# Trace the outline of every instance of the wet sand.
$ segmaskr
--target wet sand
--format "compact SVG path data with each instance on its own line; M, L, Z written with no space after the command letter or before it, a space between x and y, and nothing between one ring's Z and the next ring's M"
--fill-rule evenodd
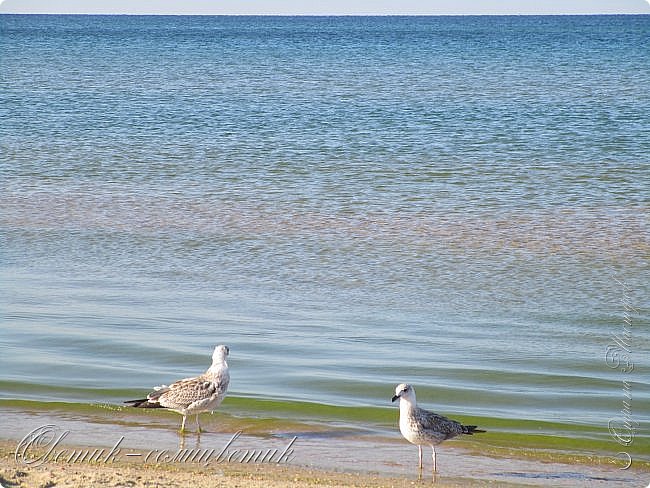
M255 487L260 486L411 486L418 484L417 449L399 437L387 438L369 432L351 431L336 425L289 431L248 432L246 419L240 419L240 430L231 432L231 426L220 422L219 414L205 417L205 424L210 431L199 435L192 433L181 436L176 432L178 416L121 412L119 420L107 415L90 417L75 412L24 410L1 408L4 427L1 441L0 482L5 487L123 487L189 486L190 481L195 488L219 486ZM527 458L513 446L512 453L497 455L478 436L469 442L447 442L438 448L438 473L435 486L448 487L498 486L611 487L646 487L650 481L650 472L638 469L621 470L614 464L595 457L592 463ZM430 450L426 448L424 483L431 483Z

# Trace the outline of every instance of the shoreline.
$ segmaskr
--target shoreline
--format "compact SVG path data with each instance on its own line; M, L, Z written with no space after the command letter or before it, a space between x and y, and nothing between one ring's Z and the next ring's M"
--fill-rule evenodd
M225 463L217 468L196 466L183 463L163 464L140 464L121 460L110 464L95 463L69 464L61 461L35 467L25 467L15 462L12 447L7 441L0 441L0 485L13 488L38 488L55 487L59 488L118 487L146 488L163 486L172 488L192 486L196 488L231 487L254 488L279 488L284 487L307 488L322 486L335 487L412 487L417 481L416 477L402 478L388 477L370 473L352 473L289 465ZM468 488L484 486L484 482L467 478L436 477L436 486L443 488ZM528 485L501 483L504 488L515 488Z
M79 480L92 479L92 486L151 486L150 482L163 476L181 484L190 476L207 477L204 485L193 483L196 487L228 485L245 486L410 486L417 481L417 448L399 437L389 438L369 432L353 432L333 423L316 425L297 424L288 429L255 429L255 419L237 419L238 431L227 415L205 415L209 431L198 436L194 431L182 436L177 433L179 416L122 411L118 423L114 414L91 417L74 412L25 410L0 407L6 426L0 439L2 451L1 474L8 487L37 486L40 478L51 476L42 486L72 487L85 485ZM515 447L498 449L477 436L467 441L448 441L437 448L438 469L437 486L537 486L578 487L582 486L635 487L645 488L650 480L650 471L645 464L622 470L600 457L570 456L560 457ZM33 442L24 458L16 454L22 439L24 448L27 434L47 425L51 426L49 434L41 439L39 448ZM430 449L425 447L424 480L430 479ZM33 460L48 452L38 467ZM120 479L129 473L136 477L130 480ZM22 478L31 482L23 485ZM101 456L110 457L106 463Z

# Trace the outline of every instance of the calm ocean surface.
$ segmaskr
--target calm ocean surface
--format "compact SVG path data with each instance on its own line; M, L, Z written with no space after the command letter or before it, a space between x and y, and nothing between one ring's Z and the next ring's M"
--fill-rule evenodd
M547 420L586 425L606 434L609 419L621 418L627 383L638 436L647 435L650 424L650 265L650 16L540 17L266 17L0 16L0 399L115 403L158 384L204 370L217 343L231 346L232 395L342 405L387 406L396 383L413 382L423 403L444 413L508 419Z

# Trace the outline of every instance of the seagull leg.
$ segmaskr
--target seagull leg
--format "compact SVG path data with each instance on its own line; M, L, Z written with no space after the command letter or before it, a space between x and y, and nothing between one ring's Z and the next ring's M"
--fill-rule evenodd
M419 463L418 468L419 466L418 475L418 480L421 480L422 478L423 467L422 456L422 449L420 445L418 445L418 449Z
M199 421L199 415L197 412L196 416L197 432L198 433L200 434L202 431Z
M436 466L436 458L435 447L432 445L431 444L432 450L433 469L433 474L434 478L437 471Z
M180 431L182 433L186 432L185 431L185 429L186 415L183 415L183 418Z

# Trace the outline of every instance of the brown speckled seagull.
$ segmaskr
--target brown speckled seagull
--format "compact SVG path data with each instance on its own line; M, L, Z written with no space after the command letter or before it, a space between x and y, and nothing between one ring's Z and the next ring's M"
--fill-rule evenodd
M230 378L228 366L226 359L229 353L229 347L222 345L217 345L212 356L212 364L208 370L200 376L182 379L173 383L168 386L164 385L157 387L143 399L123 402L134 407L145 408L166 408L183 415L180 433L184 432L187 415L196 414L197 432L201 432L199 420L199 413L211 411L218 407L226 395Z
M411 385L405 384L400 384L396 388L392 401L400 400L400 414L399 423L400 431L404 438L413 444L417 445L419 450L419 473L421 478L423 465L422 460L422 445L430 445L433 451L432 457L433 461L433 474L435 478L436 464L435 446L448 439L464 434L469 435L486 431L478 430L476 426L467 426L438 414L428 411L417 406L415 391Z

